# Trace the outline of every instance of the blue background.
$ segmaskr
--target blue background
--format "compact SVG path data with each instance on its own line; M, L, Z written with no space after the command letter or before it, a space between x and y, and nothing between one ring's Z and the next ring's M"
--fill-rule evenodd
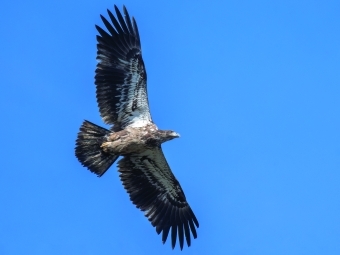
M103 126L98 110L95 96L94 75L96 51L95 24L102 26L99 14L106 16L106 8L113 9L113 4L126 5L131 16L136 18L141 36L144 60L148 74L148 89L152 116L159 128L176 130L182 137L163 145L164 152L200 223L198 237L189 248L185 247L181 254L252 254L267 255L340 254L340 120L340 1L332 1L149 1L33 1L13 0L0 2L0 69L1 75L0 98L1 119L0 236L0 254L94 254L179 254L179 246L172 252L169 241L163 246L154 229L140 211L134 208L120 182L115 164L102 178L98 178L80 165L74 155L75 138L82 121L86 119Z

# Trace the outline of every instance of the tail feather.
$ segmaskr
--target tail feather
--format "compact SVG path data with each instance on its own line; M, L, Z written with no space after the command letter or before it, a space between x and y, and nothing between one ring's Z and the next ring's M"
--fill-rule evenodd
M110 131L97 125L85 120L80 128L76 142L75 154L78 159L82 165L86 167L92 172L98 175L99 177L103 175L116 160L120 156L118 155L110 154L103 151L101 148L102 143L105 141L105 136L110 133Z

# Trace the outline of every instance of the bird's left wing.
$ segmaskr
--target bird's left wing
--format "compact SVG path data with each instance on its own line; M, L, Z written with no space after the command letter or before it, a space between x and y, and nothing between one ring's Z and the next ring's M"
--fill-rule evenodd
M146 72L142 56L140 39L137 25L133 17L131 20L125 7L123 6L124 18L118 8L114 6L117 18L108 10L111 23L101 15L101 17L108 33L98 26L96 27L100 35L97 36L97 58L98 62L97 66L95 79L97 100L101 116L105 123L110 124L114 124L116 130L123 129L127 126L131 125L137 127L144 126L152 122L149 109L146 84Z
M156 229L158 234L162 232L162 238L163 244L166 240L171 227L171 232L172 248L174 248L176 243L177 235L179 240L180 248L183 249L184 237L186 237L187 245L190 246L191 242L190 231L195 239L197 237L196 228L199 224L194 214L187 201L183 191L179 183L173 174L165 158L161 148L160 147L144 151L145 152L138 154L126 155L118 164L121 180L130 197L131 201L141 210L145 213L145 215Z

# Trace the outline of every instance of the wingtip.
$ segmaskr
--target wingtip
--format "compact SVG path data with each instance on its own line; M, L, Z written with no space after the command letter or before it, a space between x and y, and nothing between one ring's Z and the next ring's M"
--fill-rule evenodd
M116 12L116 13L120 13L120 12L119 8L115 5L114 4L114 8Z
M124 4L123 7L123 11L126 19L128 19L130 24L131 24L131 21L130 16L126 7L125 6ZM130 32L132 32L131 30Z

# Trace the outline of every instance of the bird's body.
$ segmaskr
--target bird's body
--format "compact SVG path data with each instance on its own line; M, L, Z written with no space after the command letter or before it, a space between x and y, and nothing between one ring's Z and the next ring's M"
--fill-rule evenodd
M146 150L151 149L155 147L159 147L162 143L170 140L179 136L176 132L159 130L155 124L150 124L142 127L128 127L123 130L117 132L113 132L108 135L105 142L103 142L101 146L104 152L114 154L125 155L133 153L140 153Z
M195 239L197 237L196 228L199 224L185 197L184 193L179 183L173 174L165 158L161 147L162 143L180 137L176 132L169 130L159 130L152 120L149 108L146 85L147 77L142 55L138 27L133 17L131 20L125 7L123 7L124 17L115 5L116 17L108 10L111 23L101 15L108 32L97 26L96 27L100 35L97 38L97 58L98 62L95 79L97 100L101 116L105 123L111 125L110 131L88 121L84 121L80 129L76 143L75 154L81 164L97 175L102 176L119 157L123 157L118 163L118 169L123 186L129 194L131 201L141 210L156 229L158 234L162 233L162 241L165 242L170 231L171 235L172 247L175 247L177 236L182 250L185 236L187 244L191 245L191 233Z

